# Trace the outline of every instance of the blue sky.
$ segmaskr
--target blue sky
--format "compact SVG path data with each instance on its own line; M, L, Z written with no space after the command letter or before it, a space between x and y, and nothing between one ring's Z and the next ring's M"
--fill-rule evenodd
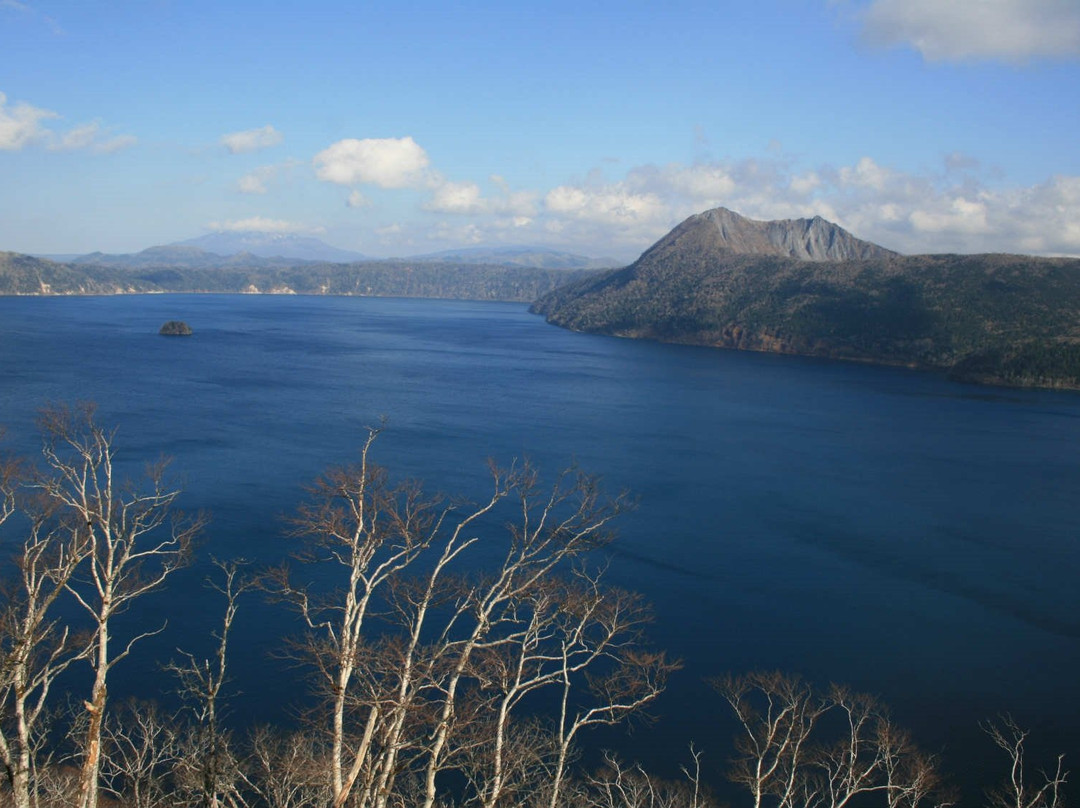
M761 220L822 215L871 240L905 252L998 251L1080 255L1080 2L1076 0L826 0L498 3L225 2L0 0L0 250L40 253L127 252L223 229L302 233L375 256L403 255L450 247L522 244L630 259L691 213L722 205Z

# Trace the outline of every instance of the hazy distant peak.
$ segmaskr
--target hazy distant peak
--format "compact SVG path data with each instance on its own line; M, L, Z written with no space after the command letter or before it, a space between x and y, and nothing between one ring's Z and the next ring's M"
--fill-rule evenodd
M357 252L334 247L314 237L283 233L270 233L258 231L239 231L235 232L215 232L167 245L169 247L194 247L222 256L234 256L243 253L265 258L285 258L309 261L348 262L361 260L366 256Z
M652 248L671 247L678 243L711 252L758 255L775 255L811 261L845 261L887 257L897 254L878 245L857 238L839 226L819 216L808 219L794 219L763 221L750 219L728 209L720 207L689 217Z
M430 261L447 261L472 264L516 265L549 269L582 269L605 268L619 265L623 263L614 259L596 258L533 246L483 246L453 249L409 257L413 260Z

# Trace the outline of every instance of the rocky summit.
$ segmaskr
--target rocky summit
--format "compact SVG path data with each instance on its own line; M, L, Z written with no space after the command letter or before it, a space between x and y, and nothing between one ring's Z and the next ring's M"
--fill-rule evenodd
M747 218L726 208L720 207L688 218L652 247L642 258L649 256L658 259L671 252L687 253L763 255L778 256L809 261L841 261L886 258L898 254L883 247L857 238L839 226L822 218L760 221Z
M554 324L580 331L725 348L817 356L945 371L959 379L996 384L1080 389L1080 259L1003 255L901 255L855 237L821 218L767 222L753 221L721 208L690 217L644 253L634 264L561 286L541 298L532 308Z

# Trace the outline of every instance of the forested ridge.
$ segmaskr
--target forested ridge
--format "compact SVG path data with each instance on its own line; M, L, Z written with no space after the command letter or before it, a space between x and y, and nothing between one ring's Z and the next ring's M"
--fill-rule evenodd
M50 408L41 414L41 462L0 455L0 535L10 555L0 606L0 799L19 808L62 806L210 806L290 808L305 806L498 806L624 808L704 808L717 805L705 784L719 770L739 788L741 806L795 808L946 806L959 799L935 756L921 749L876 698L836 685L819 687L792 675L764 672L711 679L714 700L702 710L728 710L740 732L730 750L699 750L689 737L683 773L662 778L610 753L588 766L579 757L594 727L645 720L680 665L648 640L649 607L638 596L605 583L603 549L616 539L611 526L631 505L624 496L608 496L597 479L572 468L545 483L529 464L491 468L489 493L473 504L432 495L416 483L396 480L373 460L380 429L371 429L354 466L329 468L312 486L286 531L296 550L293 565L259 569L240 560L200 559L198 546L214 528L205 516L181 513L182 497L163 461L134 481L116 473L117 433L100 425L92 406ZM181 708L119 702L110 689L118 665L129 665L168 624L147 624L138 607L192 562L208 570L221 615L206 657L181 650L170 660L161 660L159 693L179 693ZM292 660L304 715L300 725L233 727L228 702L243 684L230 678L230 637L236 617L254 598L267 598L298 620L282 622L281 650ZM1062 808L1067 774L1062 760L1026 761L1027 731L1005 716L986 723L986 742L1001 749L999 773L986 775L987 795L963 795L969 805Z
M254 255L250 267L235 259L224 265L188 267L163 263L159 266L128 268L104 265L59 263L21 254L0 252L0 295L89 295L171 293L209 293L228 294L249 293L376 296L531 302L561 284L587 276L594 271L532 268L519 266L427 261L367 261L344 264L304 262L283 266L266 266Z
M1080 389L1080 259L1001 255L924 255L837 262L802 261L778 256L734 255L681 249L648 251L632 266L574 282L549 293L532 306L554 324L581 331L725 348L775 352L898 365L943 371L961 380L1010 385Z

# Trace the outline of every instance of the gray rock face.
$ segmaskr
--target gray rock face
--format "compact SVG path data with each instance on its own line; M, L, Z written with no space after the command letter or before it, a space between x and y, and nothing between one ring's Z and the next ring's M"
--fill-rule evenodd
M810 261L839 261L884 258L898 254L870 242L858 239L837 225L818 217L807 219L760 221L749 219L725 208L717 208L688 218L652 249L659 248L669 241L711 252L722 252L738 254L774 255Z

